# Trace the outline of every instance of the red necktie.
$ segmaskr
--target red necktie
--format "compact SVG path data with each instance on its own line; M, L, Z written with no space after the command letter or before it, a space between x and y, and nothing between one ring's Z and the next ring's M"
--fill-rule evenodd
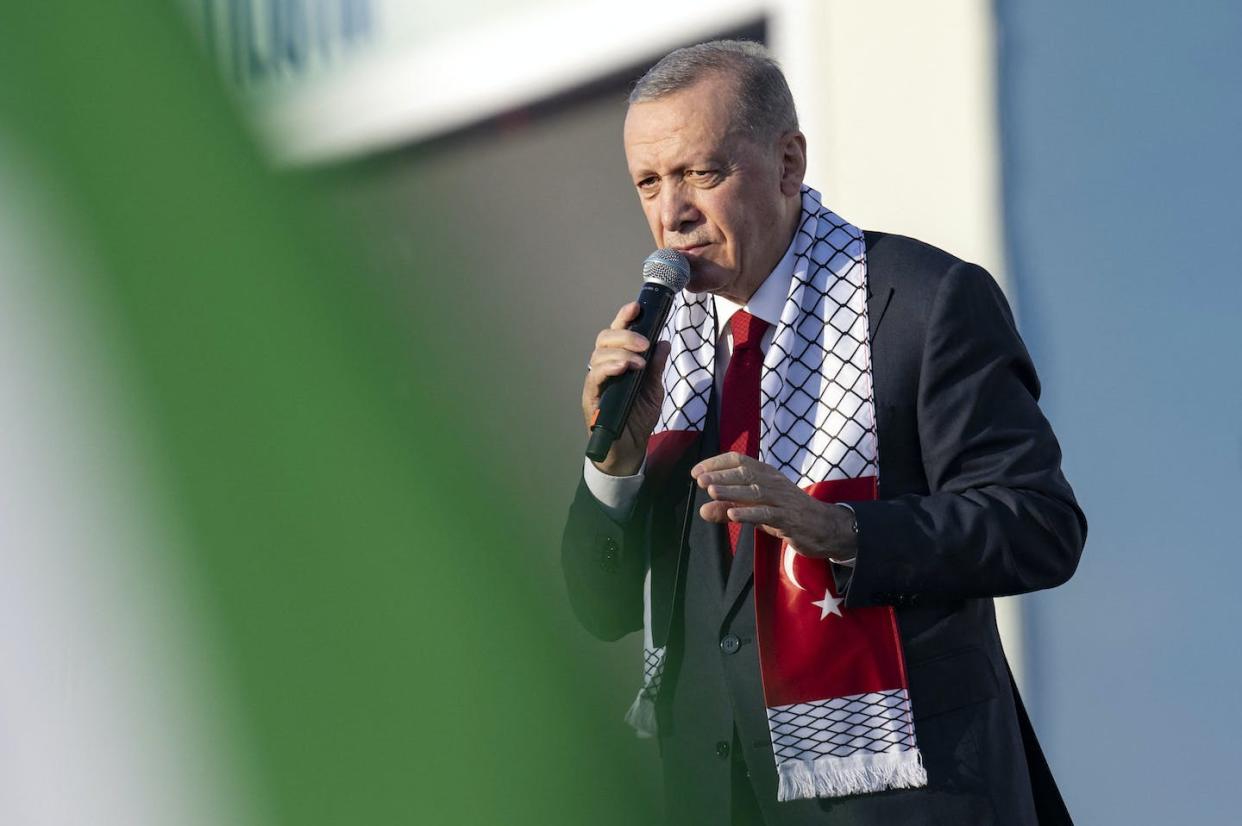
M759 450L760 384L763 355L759 344L768 323L739 309L730 320L733 342L732 355L724 378L721 402L720 431L720 452L739 452L757 459ZM727 525L731 552L736 553L742 525L730 521Z

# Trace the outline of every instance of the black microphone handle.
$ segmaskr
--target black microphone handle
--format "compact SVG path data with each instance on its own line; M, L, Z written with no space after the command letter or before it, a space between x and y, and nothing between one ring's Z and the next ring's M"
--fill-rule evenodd
M607 380L604 384L598 408L592 423L591 433L586 452L587 457L597 462L603 461L624 428L641 387L655 349L657 338L667 319L675 294L668 286L658 282L647 281L638 295L639 315L627 328L648 338L649 345L644 355L644 366L640 369L633 369Z

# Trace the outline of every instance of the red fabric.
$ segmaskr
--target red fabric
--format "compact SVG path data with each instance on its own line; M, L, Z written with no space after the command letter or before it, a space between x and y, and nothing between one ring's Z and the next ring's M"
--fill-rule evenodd
M763 360L760 341L768 323L740 309L732 317L730 323L733 341L733 350L724 380L721 401L720 432L720 452L736 452L759 458L760 383ZM735 555L742 524L730 521L727 525L730 549Z
M772 707L907 687L904 660L894 611L886 606L845 609L843 601L836 606L839 615L811 603L839 598L829 560L804 557L776 538L756 528L755 547L755 604L763 685L767 706ZM822 502L861 501L877 499L877 480L874 476L821 482L809 486L808 493Z
M652 484L660 484L674 468L675 464L685 456L686 452L700 435L699 431L677 430L665 430L654 434L649 440L646 453L646 465L645 474Z

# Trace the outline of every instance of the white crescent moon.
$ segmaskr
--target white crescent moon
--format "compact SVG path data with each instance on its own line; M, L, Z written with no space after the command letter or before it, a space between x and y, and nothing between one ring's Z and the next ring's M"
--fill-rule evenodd
M783 557L783 568L786 578L797 588L804 591L806 590L798 581L794 572L794 557L797 553L786 544L782 549Z

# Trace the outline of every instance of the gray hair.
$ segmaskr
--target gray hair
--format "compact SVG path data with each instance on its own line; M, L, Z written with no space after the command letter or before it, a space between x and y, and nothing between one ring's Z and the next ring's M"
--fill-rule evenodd
M798 120L793 98L781 69L764 46L755 42L740 40L718 40L677 49L661 59L637 81L629 97L629 104L656 100L692 86L710 74L722 73L734 78L736 82L737 113L735 122L754 138L764 139L798 129Z

